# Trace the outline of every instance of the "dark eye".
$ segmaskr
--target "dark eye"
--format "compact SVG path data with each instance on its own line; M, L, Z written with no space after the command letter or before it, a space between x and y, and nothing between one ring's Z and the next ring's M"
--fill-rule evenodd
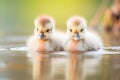
M38 31L38 28L35 29Z
M51 30L47 29L46 32L49 32Z
M72 29L70 29L70 32L72 32Z
M81 29L81 31L82 33L84 29Z

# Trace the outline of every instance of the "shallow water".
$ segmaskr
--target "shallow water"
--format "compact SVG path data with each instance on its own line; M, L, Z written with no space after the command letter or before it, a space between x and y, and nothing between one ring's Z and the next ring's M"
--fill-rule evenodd
M7 37L1 37L0 40L0 80L120 80L120 46L114 46L112 45L108 47L104 47L104 50L95 51L85 52L68 52L64 51L60 52L51 52L47 53L39 52L28 52L26 47L25 46L25 40L28 38L25 36L18 36L20 37L14 36L11 36Z

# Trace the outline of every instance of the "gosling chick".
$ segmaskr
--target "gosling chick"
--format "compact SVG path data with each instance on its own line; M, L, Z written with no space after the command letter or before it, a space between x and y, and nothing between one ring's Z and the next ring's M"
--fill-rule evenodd
M54 31L55 23L52 17L48 16L40 16L36 18L34 22L35 27L34 31L34 35L30 37L27 43L28 48L29 50L38 51L52 51L61 50L61 47L59 43L58 45L58 40L57 40L53 37Z
M88 31L87 30L87 24L85 19L79 16L73 16L75 17L71 17L67 22L67 32L65 44L66 45L65 48L64 46L65 50L70 51L84 51L97 50L102 48L102 43L100 39L94 34Z

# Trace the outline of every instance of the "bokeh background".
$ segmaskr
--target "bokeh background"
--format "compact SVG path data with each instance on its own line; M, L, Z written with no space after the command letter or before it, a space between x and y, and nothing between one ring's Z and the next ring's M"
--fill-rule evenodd
M40 15L46 14L50 15L54 17L56 21L56 28L62 30L66 31L66 20L70 17L74 15L80 15L84 17L85 17L88 22L89 25L91 21L94 17L94 16L100 7L102 5L106 7L107 7L111 4L112 0L0 0L0 36L11 35L28 35L33 34L34 25L33 23L35 18Z
M44 80L48 79L49 80L53 77L53 80L65 80L66 76L68 77L68 80L73 77L73 80L75 80L81 77L80 79L87 80L120 80L120 37L115 38L117 37L110 36L110 34L109 33L105 35L101 34L104 44L104 46L105 52L100 51L96 51L92 54L88 52L73 53L71 52L58 52L47 54L41 54L34 52L34 51L30 53L26 51L26 47L25 43L29 36L33 34L34 24L34 20L37 16L41 15L46 14L53 16L56 21L56 28L61 30L66 31L66 22L69 17L76 15L80 15L84 17L87 21L88 22L88 26L95 30L94 28L98 27L99 28L103 19L105 11L110 7L113 1L114 0L0 0L0 80L32 80L33 73L36 73L36 78L37 76L39 80ZM41 75L46 78L44 79L41 78ZM98 30L97 28L96 31Z

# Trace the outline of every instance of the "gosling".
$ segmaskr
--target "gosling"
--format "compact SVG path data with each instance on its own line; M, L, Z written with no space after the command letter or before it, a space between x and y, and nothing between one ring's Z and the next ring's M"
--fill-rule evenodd
M65 46L64 45L65 50L70 51L86 51L97 50L102 49L102 42L98 36L91 32L87 31L87 24L85 19L79 16L73 16L75 17L71 17L67 22L67 31L66 35Z
M41 51L39 52L44 51L58 51L62 50L62 48L58 40L60 40L54 36L55 32L54 34L55 23L52 17L48 16L44 15L46 16L40 16L35 19L34 23L35 27L34 31L34 35L29 38L27 42L28 50L37 51Z

